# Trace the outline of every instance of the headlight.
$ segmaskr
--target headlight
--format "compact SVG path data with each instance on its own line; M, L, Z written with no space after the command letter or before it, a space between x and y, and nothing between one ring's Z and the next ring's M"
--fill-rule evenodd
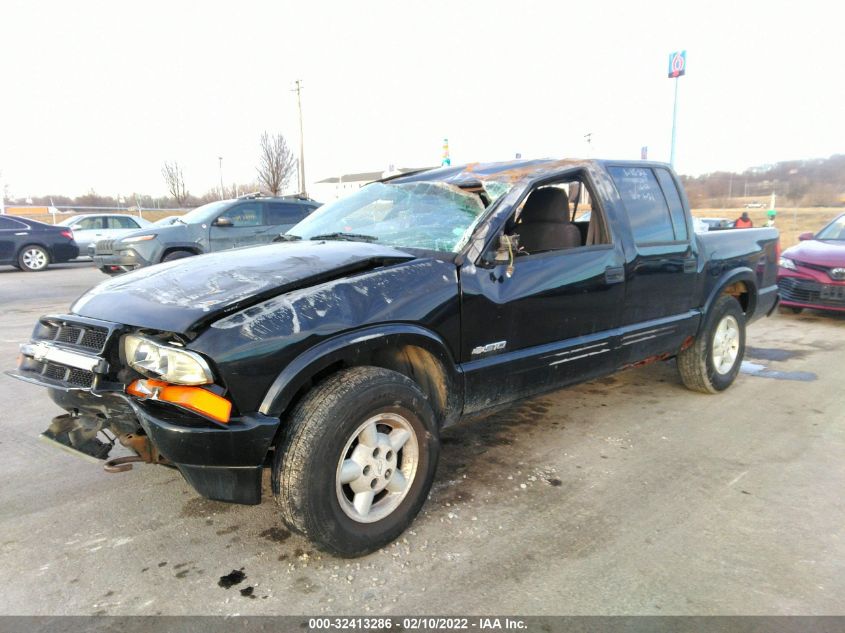
M793 260L792 259L782 256L779 259L778 263L780 267L791 270L798 270Z
M214 379L211 371L205 360L196 353L161 344L140 336L129 335L124 338L124 351L128 364L139 373L171 383L185 385L198 385L212 383Z
M155 238L157 234L145 234L147 235L134 236L123 238L120 242L128 244L130 243L134 243L151 240Z

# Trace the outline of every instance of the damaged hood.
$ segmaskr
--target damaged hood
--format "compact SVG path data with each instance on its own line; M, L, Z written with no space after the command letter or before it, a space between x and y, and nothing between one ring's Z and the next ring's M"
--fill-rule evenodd
M133 326L173 332L186 333L201 325L279 294L390 264L415 259L414 255L396 248L369 243L332 241L302 241L239 249L182 259L134 271L99 284L80 297L71 308L73 314Z

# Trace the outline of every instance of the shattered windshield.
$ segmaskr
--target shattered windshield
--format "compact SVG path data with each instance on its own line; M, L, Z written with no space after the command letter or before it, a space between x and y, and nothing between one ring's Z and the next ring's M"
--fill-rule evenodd
M287 234L306 239L327 236L346 236L388 245L452 252L458 252L468 240L485 207L480 196L444 182L413 182L409 183L372 183L349 196L325 205L289 230Z

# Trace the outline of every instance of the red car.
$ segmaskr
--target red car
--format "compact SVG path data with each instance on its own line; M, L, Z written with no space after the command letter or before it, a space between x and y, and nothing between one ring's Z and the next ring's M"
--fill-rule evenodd
M822 310L845 311L845 214L842 214L814 235L810 231L799 236L801 243L784 251L780 257L777 281L782 305L790 307L797 312L804 308L810 308Z

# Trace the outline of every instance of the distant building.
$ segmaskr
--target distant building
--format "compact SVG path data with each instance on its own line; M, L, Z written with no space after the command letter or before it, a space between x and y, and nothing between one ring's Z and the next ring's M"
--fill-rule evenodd
M326 178L315 183L309 188L308 195L321 202L328 202L342 197L372 182L389 176L418 171L418 168L400 168L396 169L390 166L387 170L345 174L340 176Z

